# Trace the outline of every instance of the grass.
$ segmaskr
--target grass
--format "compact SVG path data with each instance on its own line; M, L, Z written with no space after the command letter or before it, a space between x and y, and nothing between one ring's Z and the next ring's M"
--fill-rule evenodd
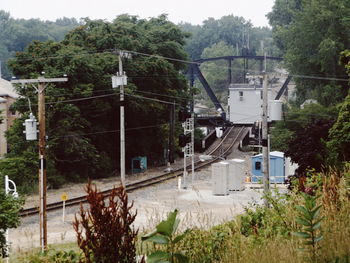
M31 249L20 251L15 252L17 253L12 253L10 260L10 263L31 263L48 262L46 263L54 262L56 262L52 260L53 255L60 251L64 251L68 252L72 250L78 253L79 249L76 243L74 242L68 242L70 243L66 243L49 245L48 250L48 252L44 254L40 252L40 248Z

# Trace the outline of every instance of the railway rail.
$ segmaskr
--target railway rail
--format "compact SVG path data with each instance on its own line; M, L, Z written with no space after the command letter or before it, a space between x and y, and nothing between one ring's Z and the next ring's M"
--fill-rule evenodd
M242 137L247 131L245 127L230 127L224 134L222 139L211 148L208 153L209 155L213 155L213 159L204 162L198 161L200 160L195 161L195 171L205 167L218 160L226 157L230 152L232 148ZM138 181L133 182L126 185L126 190L128 193L143 188L155 185L178 177L183 175L183 168L179 168L169 172L167 172L153 177ZM82 196L69 199L64 203L66 207L76 206L86 202L86 195ZM20 215L21 217L25 217L35 215L39 213L38 207L33 207L21 210ZM63 203L61 200L60 202L56 202L47 204L46 211L52 211L62 209ZM113 189L108 189L100 192L107 198ZM189 165L185 168L190 169L192 165Z

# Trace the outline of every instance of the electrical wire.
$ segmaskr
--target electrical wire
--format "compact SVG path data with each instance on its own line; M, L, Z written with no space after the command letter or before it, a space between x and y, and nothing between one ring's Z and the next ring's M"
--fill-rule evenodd
M137 95L133 95L129 93L125 93L126 96L128 96L142 99L154 101L166 104L176 105L180 105L180 104L173 102L166 101L153 98L146 97Z
M45 105L49 105L61 103L74 102L88 100L99 98L101 98L113 96L117 95L119 93L113 93L109 94L99 95L96 96L86 97L74 99L65 100L53 102L46 102Z
M157 93L144 91L135 90L134 92L138 93L142 93L147 94L161 96L171 98L182 100L183 100L187 101L189 98L182 96L174 96Z
M49 140L52 139L64 138L71 137L79 137L84 136L97 135L111 133L115 133L120 132L120 129L116 129L118 130L107 130L98 132L79 134L75 134L60 136L53 136L49 138ZM129 128L125 129L125 132L137 130L147 129L152 128L163 126L168 124L169 123L165 123L161 124L145 126L141 126L139 127Z

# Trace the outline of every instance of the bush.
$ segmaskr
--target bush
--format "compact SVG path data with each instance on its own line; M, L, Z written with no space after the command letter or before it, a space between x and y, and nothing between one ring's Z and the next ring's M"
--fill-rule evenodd
M125 189L122 187L114 188L108 198L108 202L105 202L104 194L97 192L96 185L93 189L90 180L86 187L87 197L89 207L86 211L81 204L79 218L76 215L73 225L76 232L78 245L83 252L85 262L90 263L94 262L103 263L129 263L136 262L136 251L135 244L138 231L131 226L137 216L130 211L134 204L128 205L128 198Z

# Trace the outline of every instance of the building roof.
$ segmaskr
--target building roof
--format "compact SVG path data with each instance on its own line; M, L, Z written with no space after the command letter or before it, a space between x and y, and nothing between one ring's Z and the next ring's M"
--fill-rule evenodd
M284 158L284 153L282 152L276 151L272 151L271 153L270 151L270 156L278 157L283 158ZM260 154L252 156L253 157L261 157L262 155L263 154Z
M282 152L276 151L270 152L270 155L273 156L284 158L284 153Z
M15 90L12 84L8 81L4 79L0 78L0 96L8 96L14 98L18 98L19 96L17 92Z

